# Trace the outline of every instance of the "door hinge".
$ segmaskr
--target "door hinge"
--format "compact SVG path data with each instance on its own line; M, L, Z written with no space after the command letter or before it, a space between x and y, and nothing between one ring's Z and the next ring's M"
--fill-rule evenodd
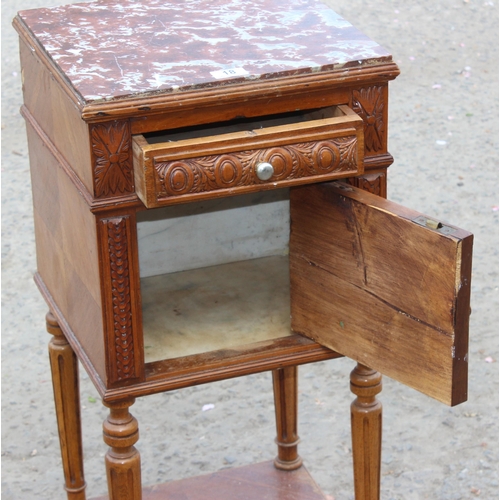
M446 235L455 233L456 229L452 227L446 225L436 220L429 218L425 216L419 216L411 221L415 223L433 230L437 231L442 234Z

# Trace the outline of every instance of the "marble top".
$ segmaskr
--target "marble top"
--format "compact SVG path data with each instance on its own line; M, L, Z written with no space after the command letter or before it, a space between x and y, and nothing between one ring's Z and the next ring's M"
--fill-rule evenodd
M388 52L318 0L105 0L53 8L22 11L19 15L72 86L87 103L154 93L176 92L205 87L229 85L247 80L266 79L330 70L350 66L357 67L390 59Z

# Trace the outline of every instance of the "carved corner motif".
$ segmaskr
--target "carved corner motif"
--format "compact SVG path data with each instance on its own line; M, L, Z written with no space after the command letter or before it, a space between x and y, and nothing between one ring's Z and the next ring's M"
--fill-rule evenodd
M366 150L372 152L378 152L383 151L384 147L385 129L385 122L384 117L385 111L385 107L383 87L379 86L374 86L353 91L352 100L352 109L364 120L364 137Z
M112 312L114 341L113 345L108 344L111 359L115 362L111 362L112 377L114 382L137 378L135 362L133 326L133 318L130 287L130 275L128 249L127 218L123 217L103 220L105 234L107 238L109 262L110 282L110 301L112 305Z
M276 147L268 149L247 151L164 162L157 162L155 166L159 197L192 194L223 189L257 185L265 183L257 177L254 166L261 162L271 163L274 168L274 175L266 182L276 182L315 175L330 174L336 172L355 172L357 168L357 136L348 137Z
M117 196L134 192L134 184L130 127L128 121L115 121L103 124L96 124L91 126L91 138L94 172L94 188L95 196L99 198Z
M385 198L387 196L386 189L386 173L375 173L373 174L367 174L360 177L349 178L348 181L349 184L381 197Z

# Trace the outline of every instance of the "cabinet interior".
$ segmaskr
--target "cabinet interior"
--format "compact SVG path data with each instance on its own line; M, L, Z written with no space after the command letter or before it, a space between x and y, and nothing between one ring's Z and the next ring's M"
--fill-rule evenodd
M150 210L138 213L138 234L145 355L146 363L214 351L238 350L247 345L291 335L288 256L289 228L289 193L287 189L277 190Z

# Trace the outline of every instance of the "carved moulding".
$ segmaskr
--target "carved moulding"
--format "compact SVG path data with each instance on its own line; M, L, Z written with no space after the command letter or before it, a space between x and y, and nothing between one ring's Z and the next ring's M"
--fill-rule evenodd
M130 126L128 121L114 121L102 124L94 124L90 126L94 176L94 193L97 198L116 197L134 192L134 184Z
M357 136L349 136L342 138L275 147L266 149L237 152L186 159L155 162L157 198L199 193L216 190L266 184L318 175L357 171ZM274 174L269 180L263 181L257 177L255 168L261 161L273 164Z
M349 184L364 190L381 197L386 198L387 194L387 187L386 189L387 181L387 176L386 172L375 172L358 177L350 178L347 181Z
M384 86L372 86L363 89L353 90L352 97L352 109L364 120L364 133L365 149L367 153L376 153L385 151L385 139L386 133L385 116L386 110Z
M134 315L136 306L132 297L133 284L131 284L133 270L129 259L129 217L118 217L100 220L101 232L104 242L104 259L105 289L105 298L106 302L108 339L107 345L108 355L108 373L111 383L122 382L140 377L140 368L136 362L137 349L134 331Z

